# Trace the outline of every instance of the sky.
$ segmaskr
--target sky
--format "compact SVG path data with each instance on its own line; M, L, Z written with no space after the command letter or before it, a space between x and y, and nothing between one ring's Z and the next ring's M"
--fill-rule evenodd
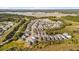
M56 9L61 8L61 9L64 8L64 9L67 8L65 9L73 8L71 9L75 8L79 9L79 0L0 0L0 9L51 9L52 8L53 9L58 8Z
M0 9L28 9L26 10L33 9L79 9L79 7L0 7Z

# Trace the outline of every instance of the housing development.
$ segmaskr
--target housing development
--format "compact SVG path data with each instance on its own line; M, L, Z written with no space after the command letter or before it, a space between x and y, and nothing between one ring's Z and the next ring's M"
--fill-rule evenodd
M34 51L51 51L49 50L54 51L70 51L68 50L72 51L77 50L75 51L79 50L79 10L72 10L72 13L70 8L70 10L65 10L61 9L63 10L27 10L29 11L25 10L9 10L4 11L0 10L0 51L31 51L29 50Z

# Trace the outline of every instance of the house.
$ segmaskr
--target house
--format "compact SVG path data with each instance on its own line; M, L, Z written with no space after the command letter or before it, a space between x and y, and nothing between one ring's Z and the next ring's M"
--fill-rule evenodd
M71 36L67 33L63 33L63 34L66 38L71 39Z
M12 22L8 22L8 25L13 26L13 23Z
M27 33L23 34L27 37L30 35Z
M36 39L34 36L32 37L30 38L32 39L26 39L26 42L30 45L34 44L37 40Z
M59 24L63 24L63 22L59 21L56 22Z
M59 40L56 34L55 37L54 35L55 40Z
M47 40L50 41L51 39L49 35L46 35Z
M26 38L23 34L21 38L25 40L25 38Z
M64 35L60 35L62 39L67 39Z
M7 29L8 28L12 27L10 25L6 25Z
M51 40L53 40L54 42L54 39L55 41L54 36L50 36Z
M0 28L0 32L4 31L2 30L4 29Z
M3 30L6 31L8 29L4 27Z
M61 40L62 40L62 38L60 34L57 34L58 39Z
M29 34L26 33L22 35L22 39L26 40L25 39L30 36L29 35Z

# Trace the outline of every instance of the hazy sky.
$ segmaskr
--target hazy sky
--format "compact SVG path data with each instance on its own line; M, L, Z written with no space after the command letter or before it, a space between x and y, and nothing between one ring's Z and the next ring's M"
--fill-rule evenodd
M26 9L41 9L42 8L42 9L48 9L48 8L51 9L51 8L54 9L55 8L58 9L58 8L61 8L61 9L64 8L65 9L65 6L68 9L72 8L73 9L73 8L76 8L79 9L78 7L79 7L79 0L0 0L0 9L17 9L18 8L18 9L25 9L26 8ZM55 7L53 8L53 7ZM61 8L62 7L62 8Z
M0 9L79 9L79 7L0 7Z

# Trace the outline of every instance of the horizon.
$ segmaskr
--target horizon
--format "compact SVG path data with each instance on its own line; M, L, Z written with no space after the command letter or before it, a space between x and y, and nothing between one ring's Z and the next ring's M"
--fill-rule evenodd
M23 10L21 9L25 10L23 9L28 10L43 10L41 9L46 10L50 10L63 9L79 9L79 7L0 7L0 9L10 9L14 10L17 9L15 10L19 9Z

